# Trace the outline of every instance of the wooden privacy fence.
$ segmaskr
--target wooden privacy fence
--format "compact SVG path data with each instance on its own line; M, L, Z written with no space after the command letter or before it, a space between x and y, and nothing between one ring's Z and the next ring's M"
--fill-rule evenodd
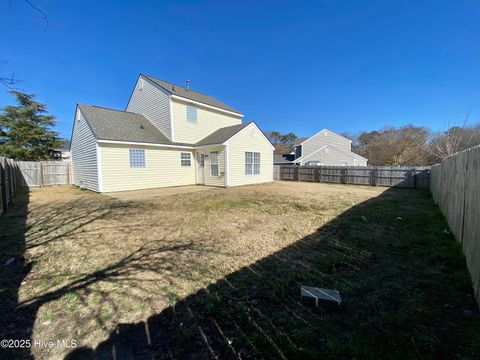
M282 165L274 165L274 179L279 180L286 180L350 184L381 186L394 186L420 188L429 186L430 171L430 167L374 167L370 166L362 167L358 166L354 167L336 166L304 166Z
M467 266L471 275L476 299L480 305L480 145L446 158L439 164L432 167L431 172L431 183L430 188L434 199L447 219L450 229L457 240L461 243L466 259Z
M9 206L12 204L15 194L23 188L38 187L56 185L71 184L72 180L71 171L71 161L43 161L39 162L21 161L15 161L11 159L0 157L0 214L7 212Z

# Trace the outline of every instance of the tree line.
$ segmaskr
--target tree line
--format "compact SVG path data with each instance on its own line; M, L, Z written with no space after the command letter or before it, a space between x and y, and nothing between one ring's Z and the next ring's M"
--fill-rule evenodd
M399 127L385 127L381 129L368 132L364 131L357 134L342 133L340 134L352 140L352 151L368 159L369 165L379 166L430 165L440 162L444 158L471 147L480 144L480 124L469 125L465 122L463 126L454 126L444 131L433 131L426 127L407 125ZM292 133L284 134L273 131L265 133L279 153L290 153L293 149L296 135Z

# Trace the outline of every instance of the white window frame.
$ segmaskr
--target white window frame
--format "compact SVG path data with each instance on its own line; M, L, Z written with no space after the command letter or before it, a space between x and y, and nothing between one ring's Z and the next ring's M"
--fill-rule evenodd
M209 153L210 171L210 176L214 177L218 177L220 173L219 170L219 152L217 151L213 151ZM216 176L212 170L215 165L216 167ZM215 159L215 162L213 162L213 159Z
M191 153L189 152L181 152L181 167L191 167Z
M187 105L186 108L186 113L187 121L188 123L197 124L198 122L198 112L197 107L196 107L192 105Z
M129 162L130 168L145 168L146 166L146 162L145 149L131 148L129 150Z
M344 167L348 166L348 161L341 161L340 164L340 166L346 166Z
M261 174L261 152L255 151L246 151L245 154L245 175L248 176L257 176ZM246 161L251 158L251 162ZM249 159L248 154L251 154ZM249 172L249 167L251 172L250 174ZM257 167L258 165L258 169L257 171Z

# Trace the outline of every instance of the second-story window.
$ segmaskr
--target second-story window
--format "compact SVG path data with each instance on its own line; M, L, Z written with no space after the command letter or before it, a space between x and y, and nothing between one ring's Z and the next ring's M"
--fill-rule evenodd
M187 122L192 123L197 123L197 108L193 106L187 105Z

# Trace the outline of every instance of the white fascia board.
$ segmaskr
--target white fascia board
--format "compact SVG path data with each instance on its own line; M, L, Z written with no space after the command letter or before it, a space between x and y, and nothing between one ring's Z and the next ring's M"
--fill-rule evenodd
M230 141L247 129L251 128L251 126L254 126L257 130L263 137L267 142L271 144L267 137L265 135L261 130L256 124L257 123L252 122L247 126L239 131L234 135L228 139L222 144L224 145L228 145L229 141ZM274 152L275 148L275 147L272 145L271 147Z
M204 149L212 147L225 146L225 143L219 143L217 144L213 144L198 146L194 146L194 149Z
M97 176L98 186L98 190L101 194L103 191L103 182L102 169L101 152L101 148L97 141L96 146L97 166Z
M186 98L172 94L170 95L172 99L194 104L200 106L210 109L225 113L241 118L245 117L244 116L243 114L230 111L217 107L209 105L199 102Z
M151 143L137 142L121 141L107 140L98 140L98 143L103 144L110 144L131 145L138 145L143 146L162 147L171 148L188 149L193 150L196 148L193 146L178 145L158 144Z

